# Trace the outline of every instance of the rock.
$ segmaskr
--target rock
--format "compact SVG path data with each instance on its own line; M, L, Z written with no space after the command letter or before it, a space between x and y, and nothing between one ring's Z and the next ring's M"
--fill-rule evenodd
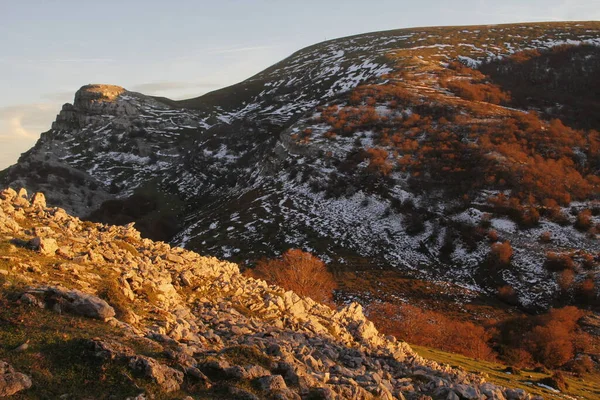
M309 396L310 399L319 400L336 400L337 397L333 391L328 387L324 387L320 388L314 388L310 389Z
M226 361L221 359L217 360L216 359L212 359L200 363L197 367L205 374L211 379L216 380L225 379L227 376L227 370L232 366Z
M227 385L226 389L231 399L244 400L260 400L257 396L250 392L246 390L236 387L232 385Z
M269 398L273 400L302 400L301 396L289 389L282 389L270 394Z
M184 263L184 259L181 256L170 253L169 252L166 256L166 260L170 261L175 263L182 264Z
M85 341L85 345L89 354L93 357L98 358L104 361L126 359L134 356L135 352L130 348L117 342L111 342L97 338Z
M487 396L487 399L492 400L506 400L505 396L503 395L502 390L498 387L492 384L487 383L483 383L485 384L481 385L480 390L483 395Z
M567 391L569 389L569 385L565 378L563 374L559 372L557 372L550 377L546 377L539 380L539 383L544 385L549 386L563 392Z
M185 376L189 379L202 384L205 389L209 389L212 385L210 379L205 375L198 369L194 367L188 367L186 368L185 369Z
M26 340L26 341L12 350L14 352L22 352L28 349L29 347L29 340Z
M36 250L40 252L43 255L50 256L55 255L59 247L55 239L51 238L42 238L38 236L30 240L30 245Z
M17 193L14 189L10 188L7 188L0 192L0 197L2 200L9 201L13 200L16 196L17 198Z
M282 376L280 375L272 375L268 376L265 376L257 379L257 383L261 390L271 392L277 391L278 390L287 389L287 386Z
M481 396L479 392L475 387L463 384L459 384L454 387L454 389L462 399L471 400L477 399L481 397Z
M143 376L152 380L156 383L166 392L171 392L179 390L183 382L184 376L183 372L174 369L161 364L153 358L142 356L134 356L129 361L129 367L134 371L139 373Z
M76 289L70 290L54 287L48 287L39 289L49 295L59 310L63 310L72 313L95 319L104 320L115 316L115 310L105 301L93 295L85 293Z
M506 389L505 392L505 396L507 400L526 400L530 399L530 395L522 389Z
M0 397L6 397L11 396L21 391L28 389L32 386L31 378L26 375L15 371L13 367L6 362L0 361Z
M266 369L262 367L257 365L252 365L254 366L248 366L245 368L246 372L247 379L254 379L270 375L270 372Z
M19 299L22 303L41 308L44 308L44 304L42 301L32 294L28 293L24 293Z
M36 207L43 209L46 208L46 199L44 194L40 192L38 192L33 195L31 202L31 206Z

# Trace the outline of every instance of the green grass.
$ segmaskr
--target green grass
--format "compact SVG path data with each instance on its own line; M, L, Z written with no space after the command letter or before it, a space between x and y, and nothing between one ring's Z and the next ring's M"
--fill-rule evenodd
M600 375L596 374L585 374L580 377L571 376L567 376L567 381L569 385L569 389L565 394L555 393L530 383L534 383L552 375L531 371L533 370L523 369L521 375L514 375L503 372L507 366L496 363L472 359L458 354L450 353L435 349L414 345L410 345L416 352L423 357L441 363L461 367L469 372L476 373L482 373L486 375L486 380L492 383L508 387L524 389L532 394L539 395L546 399L564 399L564 394L574 397L580 399L585 399L594 400L600 398Z

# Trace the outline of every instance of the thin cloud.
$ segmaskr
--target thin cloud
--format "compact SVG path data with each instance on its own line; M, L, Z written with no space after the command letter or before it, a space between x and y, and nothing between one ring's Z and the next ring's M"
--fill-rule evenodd
M18 138L36 139L42 131L48 130L52 121L59 111L60 106L54 103L40 103L36 104L30 104L9 106L0 108L0 137L9 138L20 139Z
M55 103L39 103L35 104L26 104L0 107L0 150L0 170L16 162L20 154L33 146L39 137L40 133L48 130L60 109L60 105Z

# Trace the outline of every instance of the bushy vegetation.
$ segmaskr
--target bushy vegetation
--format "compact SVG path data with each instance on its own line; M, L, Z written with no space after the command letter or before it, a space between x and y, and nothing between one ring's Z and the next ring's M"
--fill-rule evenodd
M570 370L591 372L595 365L589 361L586 354L595 352L600 344L599 339L582 330L577 323L586 312L572 306L551 310L547 313L536 316L523 316L497 321L490 321L486 324L478 324L449 317L441 313L424 309L406 304L378 303L369 307L369 316L383 332L397 336L412 344L431 347L465 355L473 358L493 361L498 359L515 366L528 367L543 365L549 368L564 368ZM514 295L511 287L501 287L502 295L510 297Z
M333 276L328 270L324 262L311 254L298 249L290 249L283 254L280 258L262 260L258 262L255 268L250 271L251 276L260 279L265 279L268 283L280 286L288 290L292 290L299 295L303 296L307 296L317 301L329 303L333 300L333 292L336 286Z

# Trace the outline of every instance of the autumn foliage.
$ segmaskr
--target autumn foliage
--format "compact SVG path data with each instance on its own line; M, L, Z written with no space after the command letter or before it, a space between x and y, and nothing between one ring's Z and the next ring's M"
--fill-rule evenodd
M291 290L301 296L307 296L317 301L324 302L331 302L333 297L333 290L337 287L332 274L328 271L326 266L323 261L309 253L298 249L290 249L283 254L280 258L259 261L256 266L251 272L252 277L266 280L268 283L280 286L288 290Z
M507 363L522 367L529 367L540 364L550 368L566 367L575 370L582 367L589 368L585 365L579 365L584 358L579 356L594 349L594 338L579 328L578 321L584 314L582 310L571 306L559 309L551 309L548 313L535 316L524 316L497 322L491 322L484 324L450 318L438 312L426 310L406 304L377 303L369 306L369 316L381 331L394 335L412 344L427 346L462 354L474 358L490 360L500 359ZM511 290L507 287L500 290L507 295L512 295Z
M496 213L505 214L525 228L535 226L543 216L562 224L569 222L560 208L573 202L595 199L600 191L600 178L596 173L600 160L600 133L593 129L587 131L565 124L560 118L547 118L534 112L525 112L497 106L512 105L512 96L482 71L494 72L489 68L472 69L458 62L451 62L441 70L420 70L425 64L395 54L390 56L401 67L389 75L386 84L364 84L355 88L344 102L323 107L315 122L327 125L326 138L356 137L354 151L338 164L339 174L350 174L363 160L368 160L368 172L380 177L393 176L395 172L406 173L414 187L444 189L450 194L460 197L469 192L490 188L501 193L490 197L490 204ZM508 70L517 65L525 65L547 55L539 51L527 51L516 54L500 67ZM584 231L592 226L588 212L582 212L576 226ZM421 84L437 90L424 91L417 88L422 75L437 80L433 83L428 82ZM359 137L368 132L369 145L364 147ZM423 73L410 75L412 70ZM585 54L591 50L582 49Z
M389 303L372 304L369 309L369 316L381 331L395 336L413 344L428 346L463 354L470 357L489 360L496 359L493 351L487 342L491 339L491 334L482 327L469 322L455 320L433 311L426 310L406 304L396 305Z

